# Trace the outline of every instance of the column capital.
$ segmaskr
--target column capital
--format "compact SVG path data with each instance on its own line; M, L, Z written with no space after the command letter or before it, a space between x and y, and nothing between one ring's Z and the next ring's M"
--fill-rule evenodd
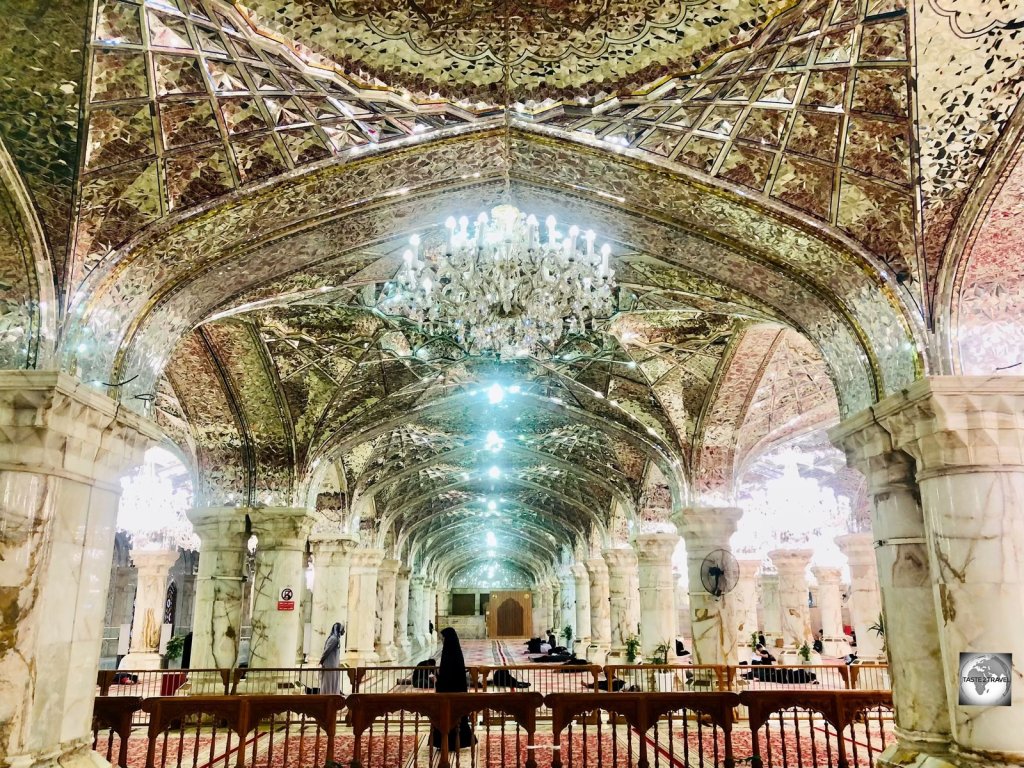
M200 507L187 510L186 515L201 543L201 550L236 548L245 544L246 522L245 509L236 507Z
M8 469L59 476L94 484L121 493L120 479L127 468L142 463L145 450L162 440L162 432L156 424L127 410L101 392L64 373L39 370L6 370L0 373L0 463Z
M260 546L266 549L285 550L293 550L304 549L313 521L308 509L292 507L260 507L248 509L248 514L252 525L253 533L257 536Z
M157 572L170 570L179 558L179 551L175 550L141 550L132 550L131 557L133 564L138 571Z
M824 586L828 585L837 587L841 584L842 574L841 569L837 567L823 566L813 566L810 571L820 586Z
M351 566L353 570L358 569L376 569L380 567L384 560L385 556L385 551L378 549L355 549L352 554L352 561Z
M885 399L872 408L876 418L889 432L894 446L905 450L916 458L918 475L961 467L1024 466L1024 376L936 376L917 381L901 393Z
M729 540L736 530L737 524L742 516L742 509L734 507L687 507L674 514L673 519L680 534L686 542L688 552L701 552L701 558L710 550L729 548Z
M358 540L355 536L333 534L322 532L311 534L308 539L315 558L318 554L328 556L339 555L343 556L351 554L358 546Z
M867 409L848 419L829 431L829 437L832 443L844 451L848 465L859 470L867 479L869 492L876 495L899 489L913 490L916 486L914 459L910 454L894 446L892 436L883 424L879 423L872 409Z
M679 535L672 533L651 533L647 534L639 534L634 537L634 546L636 550L639 562L643 564L664 564L666 561L670 563L673 554L680 539Z
M379 572L384 575L393 575L397 577L397 575L401 566L401 561L395 559L383 558L379 567Z
M603 558L609 570L615 570L632 567L635 567L637 563L637 556L635 551L630 547L622 548L610 548L603 550Z
M835 541L838 546L849 562L851 566L867 566L875 569L877 563L874 548L873 536L868 533L849 533L836 537Z
M741 578L752 579L756 577L762 565L763 561L759 559L747 558L737 560L740 571Z
M410 580L411 570L408 566L401 565L398 570L397 574L397 578L401 580Z
M426 587L427 581L426 577L420 574L410 576L410 582L413 586L417 587L422 588Z
M767 554L779 573L804 573L814 553L812 549L795 549L781 548L769 551Z
M585 564L587 572L591 580L602 580L607 581L609 576L608 568L604 559L600 557L587 560Z
M570 566L569 570L574 579L586 579L590 577L585 563L575 563Z

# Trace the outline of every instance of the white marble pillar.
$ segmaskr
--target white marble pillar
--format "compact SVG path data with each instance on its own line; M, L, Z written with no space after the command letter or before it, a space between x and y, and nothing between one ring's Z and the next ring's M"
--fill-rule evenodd
M692 636L692 629L688 587L682 578L677 576L675 584L675 599L677 619L677 633L682 637L687 639L687 645L690 645L689 640Z
M595 664L603 664L607 656L611 643L611 626L609 600L609 571L603 558L598 557L585 561L590 583L591 631L591 639L587 654L588 660Z
M561 633L565 626L572 627L574 634L578 631L575 604L576 596L575 579L570 568L564 566L559 572L560 587L559 592L559 619L556 633L559 637L559 642L564 643Z
M407 653L411 646L408 635L408 621L410 606L410 568L401 565L396 576L395 591L394 630L395 643L401 653Z
M909 453L915 460L939 636L956 765L1024 765L1024 707L1019 688L1024 672L1024 637L1020 622L1024 604L1024 377L1015 376L935 377L920 381L874 407L875 417L891 434L893 447ZM963 687L973 695L974 684L961 678L961 655L965 653L1011 654L1012 706L961 706L958 697Z
M758 599L757 581L762 562L760 559L745 558L738 560L739 570L739 577L737 585L731 594L734 612L733 618L736 623L736 639L741 649L748 647L752 636L760 630L757 613ZM746 654L745 649L741 654L741 659L745 658Z
M637 569L637 556L632 548L610 548L603 551L604 560L608 570L609 608L609 617L611 632L608 663L626 663L626 640L636 633L636 627L630 625L630 617L628 605L630 589L633 583L633 575Z
M384 559L378 570L376 614L377 619L376 642L376 649L380 664L392 662L396 657L397 653L394 640L394 632L397 576L401 563L395 559Z
M249 668L286 668L295 666L296 649L300 646L302 628L301 597L305 576L305 548L312 519L305 508L263 507L248 510L253 531L257 538L257 545ZM255 685L274 682L266 676L253 676Z
M574 650L577 656L584 657L591 638L591 631L590 579L586 566L581 563L576 563L569 568L573 577L575 589L575 631Z
M669 661L674 657L674 641L677 634L677 623L675 593L675 580L672 570L672 557L679 539L676 534L668 533L637 534L634 541L638 562L641 651L646 661L654 659L657 645L666 644L669 648Z
M319 658L334 623L339 622L346 626L347 634L349 581L351 557L357 545L355 537L329 532L316 532L310 538L314 567L314 585L312 599L312 610L311 657Z
M113 551L121 478L142 461L144 449L161 438L159 429L99 392L55 371L0 371L0 615L0 766L84 768L104 764L91 750L93 701Z
M843 655L846 645L842 622L841 583L842 575L840 569L835 567L813 566L811 571L818 584L818 601L821 617L820 628L823 633L825 654L832 656Z
M131 557L137 572L137 583L129 653L122 660L119 668L127 670L152 670L161 668L161 657L159 651L160 639L169 574L179 555L177 550L133 550Z
M428 579L425 585L424 591L425 599L425 615L426 619L425 623L427 634L427 646L432 649L436 646L440 630L444 628L438 625L438 586L436 580ZM431 623L434 627L432 634L429 630Z
M862 660L885 661L882 638L868 628L879 621L882 611L880 589L877 574L877 562L874 551L873 536L869 533L852 533L837 537L836 541L848 561L851 577L849 604L852 625L856 635L858 657Z
M760 580L761 620L760 624L770 649L779 647L777 641L782 642L782 628L781 607L779 589L779 578L777 572L761 573Z
M196 584L192 647L190 665L194 669L228 669L236 666L241 633L245 558L247 554L246 518L244 509L233 507L196 508L189 511L188 516L201 543Z
M805 643L811 645L813 641L809 619L807 569L814 550L808 549L776 549L767 553L778 573L779 593L781 612L781 633L786 648L797 649Z
M734 623L731 618L729 595L716 598L704 589L701 579L701 566L705 558L715 550L730 551L730 539L742 514L741 509L726 507L690 507L676 513L673 518L686 546L692 629L693 654L697 664L725 664L738 662L738 654Z
M532 637L540 637L544 636L544 631L547 625L547 605L543 595L541 587L538 584L531 592L531 605L532 607L531 614L532 619L531 632Z
M409 614L409 624L408 631L412 644L423 649L428 643L428 628L426 612L425 578L419 575L410 577Z
M368 666L376 664L379 660L375 647L375 634L378 570L384 559L384 551L376 549L357 549L353 551L350 568L349 601L349 624L347 633L345 660L351 666Z
M846 421L830 433L831 439L845 450L849 464L858 468L867 477L879 581L885 618L886 642L895 713L897 739L884 754L880 764L893 765L910 757L933 761L947 758L951 736L951 714L947 706L945 676L923 513L920 504L913 457L893 447L890 435L869 410Z

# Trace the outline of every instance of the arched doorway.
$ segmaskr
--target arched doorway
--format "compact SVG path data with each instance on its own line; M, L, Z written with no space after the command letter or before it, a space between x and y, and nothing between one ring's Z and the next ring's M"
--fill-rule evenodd
M490 594L489 607L487 617L488 635L493 638L516 637L523 637L529 634L529 628L532 624L532 613L528 592L517 592L495 592Z

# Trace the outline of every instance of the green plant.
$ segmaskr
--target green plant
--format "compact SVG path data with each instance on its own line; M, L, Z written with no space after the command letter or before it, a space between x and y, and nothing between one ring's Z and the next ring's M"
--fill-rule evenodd
M811 653L811 648L806 641L798 648L798 654L801 659L806 663L810 661Z
M756 649L759 643L758 635L758 631L751 632L748 644L749 647L752 651Z
M874 633L882 639L882 648L883 652L887 650L886 645L885 635L884 616L880 613L876 622L869 627L868 630Z
M570 625L566 625L561 631L561 637L565 640L566 646L571 646L572 639L573 635L573 630Z
M654 655L652 661L655 664L667 665L668 661L668 655L670 647L669 643L664 642L654 647Z
M641 643L640 639L636 634L628 636L625 640L626 659L629 664L635 664L638 657Z
M175 660L181 658L183 652L185 637L184 635L175 635L168 640L165 651L164 657L169 661Z

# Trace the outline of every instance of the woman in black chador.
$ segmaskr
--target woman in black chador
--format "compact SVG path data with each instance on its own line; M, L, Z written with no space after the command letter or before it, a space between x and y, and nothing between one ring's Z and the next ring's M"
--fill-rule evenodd
M458 636L454 628L448 627L440 632L443 643L436 679L435 691L439 693L463 693L468 692L467 670ZM473 746L476 742L468 717L463 716L457 728L448 733L448 752ZM441 748L441 733L435 728L432 734L432 744L437 750Z

